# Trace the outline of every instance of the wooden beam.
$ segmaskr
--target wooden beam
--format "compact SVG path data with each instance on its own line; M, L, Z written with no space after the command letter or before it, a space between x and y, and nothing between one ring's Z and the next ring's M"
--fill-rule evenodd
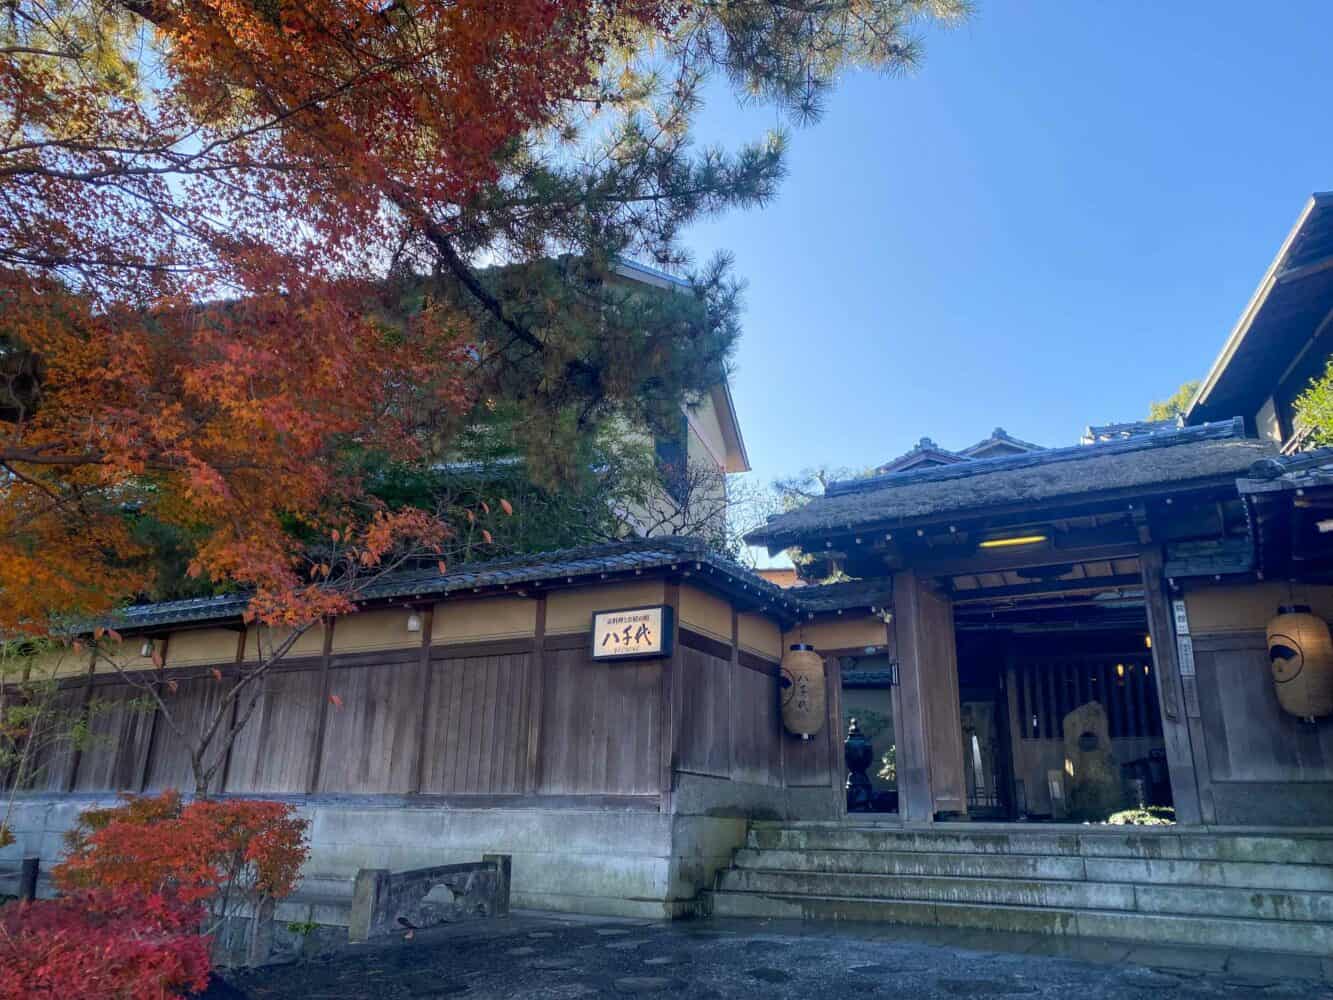
M1164 575L1171 579L1187 577L1244 574L1251 572L1255 568L1254 547L1250 537L1243 537L1191 542L1178 542L1166 546L1166 558L1163 569Z
M1333 255L1329 255L1318 260L1302 266L1285 269L1277 274L1275 280L1276 284L1286 284L1312 276L1333 268Z
M1126 587L1138 588L1143 582L1140 574L1121 574L1102 577L1085 577L1077 579L1058 579L1004 587L965 589L951 592L955 606L1019 597L1064 594L1092 593Z
M1136 541L1069 549L1037 546L1009 550L979 551L971 555L944 559L913 560L905 567L920 576L957 576L990 573L1068 563L1135 558L1140 546Z

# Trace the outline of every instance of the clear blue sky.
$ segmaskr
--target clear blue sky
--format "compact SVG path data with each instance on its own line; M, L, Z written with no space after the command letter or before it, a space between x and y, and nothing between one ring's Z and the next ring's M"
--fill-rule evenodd
M1170 394L1182 381L1204 375L1310 192L1333 188L1333 4L1326 0L1251 2L1071 2L1067 0L980 0L975 18L958 30L928 35L924 65L906 80L857 73L844 79L820 123L791 133L790 176L774 204L695 226L687 239L701 262L719 247L731 250L749 287L733 389L756 478L763 481L813 465L866 467L900 454L924 434L953 449L975 442L999 424L1018 437L1049 445L1073 444L1086 423L1144 417L1150 400ZM740 110L729 96L717 94L701 120L701 138L728 141L760 134L775 121L772 111Z

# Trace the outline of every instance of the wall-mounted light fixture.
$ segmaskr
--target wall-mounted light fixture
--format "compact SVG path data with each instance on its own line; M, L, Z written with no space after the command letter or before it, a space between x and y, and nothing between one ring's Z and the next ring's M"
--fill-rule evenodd
M1024 535L992 538L981 541L979 546L984 549L995 549L1033 545L1048 541L1050 536L1043 534Z
M409 614L406 624L407 631L410 633L419 633L422 629L422 620L419 614L414 612Z
M1151 634L1145 633L1144 638L1144 642L1145 648L1152 649L1152 641Z

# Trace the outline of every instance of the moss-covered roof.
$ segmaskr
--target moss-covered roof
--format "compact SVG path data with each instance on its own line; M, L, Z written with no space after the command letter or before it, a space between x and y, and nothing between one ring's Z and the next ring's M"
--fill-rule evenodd
M1276 455L1277 448L1269 442L1244 438L1242 421L1235 420L1190 427L1170 432L888 474L830 484L825 494L799 509L770 517L764 526L748 534L747 541L777 549L799 544L804 540L863 529L895 526L949 516L982 515L990 508L1030 503L1035 506L1133 491L1150 494L1159 489L1233 481L1257 461Z

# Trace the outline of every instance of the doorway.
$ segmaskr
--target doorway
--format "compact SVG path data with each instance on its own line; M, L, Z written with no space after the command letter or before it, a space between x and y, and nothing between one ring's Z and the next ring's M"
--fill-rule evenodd
M969 817L976 819L1048 821L1103 820L1101 806L1171 805L1171 795L1141 569L1137 557L954 576L941 582L952 598L958 667L961 733ZM1095 791L1088 783L1097 774Z
M869 797L847 794L847 815L897 815L899 808L898 794L896 710L897 690L894 684L895 663L885 654L859 656L844 656L841 661L841 686L842 738L846 738L853 719L861 736L871 744L870 761L865 773L870 782ZM841 756L845 744L840 741L836 749ZM840 758L836 766L844 767Z

